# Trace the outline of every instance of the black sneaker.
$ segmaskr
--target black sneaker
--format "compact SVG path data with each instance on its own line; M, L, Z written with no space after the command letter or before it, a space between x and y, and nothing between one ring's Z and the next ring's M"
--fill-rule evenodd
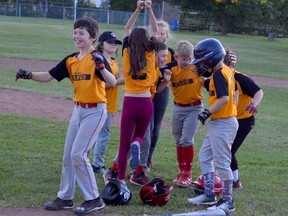
M94 165L92 165L93 171L95 173L102 173L103 174L106 170L105 166L97 167Z
M148 182L148 178L145 174L143 170L142 172L141 172L138 174L133 173L130 178L130 182L135 185L142 186L146 185Z
M200 205L213 205L217 203L217 200L215 195L214 194L212 195L208 195L204 193L202 194L201 194L195 197L191 198L188 199L188 202L193 204Z
M57 197L54 201L49 202L44 205L44 207L45 209L50 211L54 211L62 209L70 209L74 208L73 200L64 200Z
M74 208L74 213L78 215L82 215L87 214L93 211L102 209L106 206L105 205L101 197L99 195L99 197L93 200L85 201L78 207L75 210Z
M221 198L216 204L216 205L213 206L208 208L208 210L210 210L221 209L225 211L225 209L227 209L231 212L235 211L234 203L232 199L232 202L227 201L225 198Z

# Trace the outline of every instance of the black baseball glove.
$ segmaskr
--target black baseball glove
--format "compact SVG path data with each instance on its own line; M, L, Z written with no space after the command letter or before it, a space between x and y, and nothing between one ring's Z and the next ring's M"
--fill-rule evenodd
M15 80L16 82L19 78L26 79L31 79L33 74L32 73L32 72L27 71L23 69L19 69L16 74L16 78Z
M203 111L199 113L198 118L199 121L204 125L206 120L211 116L211 114L209 110L208 109L204 109Z

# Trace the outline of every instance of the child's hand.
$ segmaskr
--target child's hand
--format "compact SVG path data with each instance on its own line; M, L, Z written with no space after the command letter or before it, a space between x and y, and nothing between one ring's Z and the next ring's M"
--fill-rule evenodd
M165 69L164 72L163 76L164 74L164 78L165 82L169 82L171 79L171 75L172 73L169 69Z
M142 0L138 0L137 3L137 7L140 11L141 10L144 8L145 4L143 3L146 1Z
M229 55L231 61L229 67L232 69L234 69L235 65L237 62L237 57L235 53L234 52L230 52Z
M145 6L146 9L151 9L152 1L150 0L145 0L145 4L144 2Z

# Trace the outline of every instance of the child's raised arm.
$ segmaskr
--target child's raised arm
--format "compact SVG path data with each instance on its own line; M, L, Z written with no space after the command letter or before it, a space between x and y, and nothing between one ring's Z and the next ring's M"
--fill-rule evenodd
M125 26L124 31L124 38L130 35L133 27L134 27L136 20L139 14L144 7L144 1L142 0L138 0L137 3L137 7Z
M153 37L157 37L158 35L158 31L159 31L156 17L155 16L151 6L152 6L152 1L150 0L146 0L144 4L145 4L145 7L148 12L150 21L151 29L150 33L151 35L149 36Z

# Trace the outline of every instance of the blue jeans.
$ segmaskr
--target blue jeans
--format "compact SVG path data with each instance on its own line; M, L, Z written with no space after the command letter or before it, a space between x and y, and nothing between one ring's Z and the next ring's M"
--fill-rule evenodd
M110 131L112 123L113 115L114 114L109 113L108 115L107 113L107 118L101 130L95 143L93 161L93 165L96 167L103 167L104 165L104 160L108 143L110 138Z
M168 105L169 99L169 88L165 88L161 93L156 93L156 94L153 100L154 108L153 117L154 121L155 122L151 123L152 132L151 130L151 141L149 153L147 161L147 163L150 163L152 161L152 157L157 143L159 138L160 130L162 122L166 109Z

